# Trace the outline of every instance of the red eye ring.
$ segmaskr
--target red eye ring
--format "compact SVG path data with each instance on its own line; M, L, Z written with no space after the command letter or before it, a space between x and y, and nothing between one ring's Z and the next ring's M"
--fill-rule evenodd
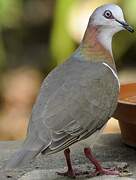
M103 15L104 15L104 17L108 19L112 19L113 17L112 12L110 10L106 10Z

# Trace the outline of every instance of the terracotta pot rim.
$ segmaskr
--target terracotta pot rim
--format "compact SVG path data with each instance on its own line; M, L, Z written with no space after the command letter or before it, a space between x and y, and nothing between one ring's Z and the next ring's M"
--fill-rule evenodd
M129 105L136 106L136 103L130 102L129 102L122 100L121 101L119 98L118 103L123 104ZM119 85L121 86L134 85L136 85L136 82L127 82L129 83L123 83Z
M129 105L136 106L136 103L124 101L122 100L118 100L118 103L123 104Z
M131 85L136 84L136 81L132 82L125 82L124 84L124 82L120 84L120 86L129 85Z

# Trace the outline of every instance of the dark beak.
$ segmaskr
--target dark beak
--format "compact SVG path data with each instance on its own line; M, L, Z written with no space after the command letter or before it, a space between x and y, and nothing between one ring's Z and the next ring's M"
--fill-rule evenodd
M125 29L132 33L134 32L134 28L133 28L126 23L127 22L120 21L116 19L115 19L117 22L121 24L124 28Z

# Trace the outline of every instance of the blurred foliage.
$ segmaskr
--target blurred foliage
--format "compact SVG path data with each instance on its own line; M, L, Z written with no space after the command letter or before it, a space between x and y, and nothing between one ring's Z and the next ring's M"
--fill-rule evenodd
M131 1L125 0L123 0L121 4L122 4L123 8L124 8L125 14L129 22L130 23L134 25L136 25L136 14L135 16L136 12L136 1L134 0L129 0Z
M1 38L1 33L0 36L0 72L2 68L3 69L5 66L6 68L6 54L4 46L2 36Z
M68 17L70 10L71 7L74 1L72 0L57 0L54 16L54 21L51 38L51 51L55 60L56 60L58 64L64 61L67 56L74 50L75 45L68 32Z
M76 1L70 0L50 0L0 0L0 70L4 67L5 69L23 65L33 66L42 70L47 74L56 64L63 62L72 52L76 47L77 43L74 37L81 30L77 23L77 28L74 35L70 34L69 26L76 27L76 18L79 24L84 24L83 13L87 12L90 17L90 12L98 6L104 3L111 2L118 2L120 6L124 9L124 13L126 16L126 18L132 25L136 26L136 16L135 12L136 6L136 0L127 1L129 0L74 0ZM121 32L115 36L113 44L113 50L116 51L115 56L117 60L117 64L120 65L123 63L122 59L125 53L129 51L127 50L136 44L136 35L131 35L126 32ZM73 21L71 20L75 18L74 24L70 23L68 23ZM74 12L71 17L70 20L70 15L72 11ZM80 18L80 21L77 19Z
M116 34L113 42L113 46L114 56L116 60L117 58L117 67L129 66L133 66L133 64L136 68L135 57L136 59L136 51L133 49L136 49L136 33L130 34L126 31L124 31ZM125 18L129 24L131 24L134 28L136 25L136 15L135 11L136 7L136 1L134 0L129 1L125 0L121 0L120 3L119 3L122 8L123 9Z
M14 27L19 25L20 24L20 20L23 12L22 5L23 5L23 1L21 0L0 0L0 24L3 28L3 26L7 28L10 27Z

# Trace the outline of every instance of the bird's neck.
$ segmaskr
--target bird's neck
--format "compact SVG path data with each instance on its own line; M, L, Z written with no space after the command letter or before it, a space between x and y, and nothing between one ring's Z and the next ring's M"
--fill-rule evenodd
M85 59L92 61L101 61L106 63L115 69L115 65L112 53L112 32L111 32L107 29L103 29L99 26L90 26L90 28L88 24L88 27L86 31L82 42L81 43L80 47L80 52L84 57L85 55Z

